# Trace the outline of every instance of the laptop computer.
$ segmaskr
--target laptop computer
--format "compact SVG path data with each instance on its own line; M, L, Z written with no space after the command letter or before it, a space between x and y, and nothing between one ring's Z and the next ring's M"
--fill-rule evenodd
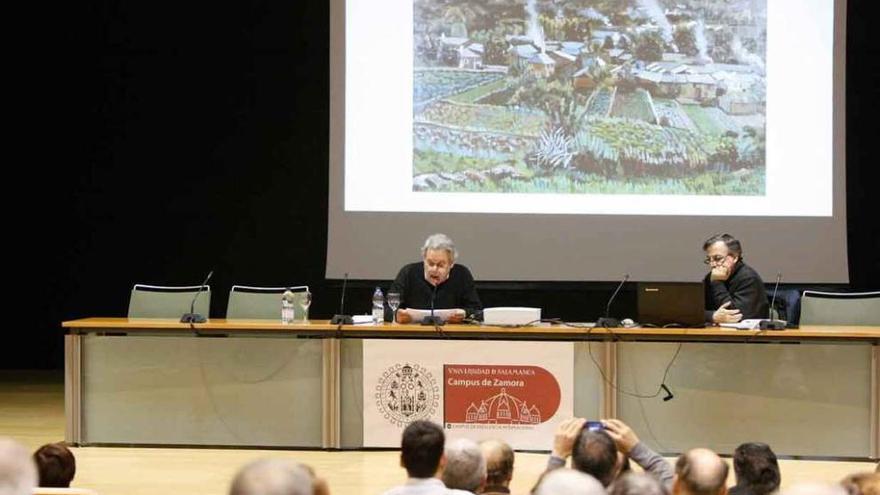
M639 282L637 293L638 321L641 325L670 326L676 326L692 328L705 327L704 294L704 287L702 282Z

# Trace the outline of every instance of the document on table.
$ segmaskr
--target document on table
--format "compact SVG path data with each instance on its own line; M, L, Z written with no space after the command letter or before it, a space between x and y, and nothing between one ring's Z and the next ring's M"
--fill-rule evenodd
M432 312L430 309L424 309L406 308L406 312L411 316L413 322L420 322L426 317L431 316ZM435 309L432 314L443 322L448 321L453 315L462 313L463 309Z
M762 319L746 319L736 323L721 323L720 326L724 328L738 329L739 330L757 329Z

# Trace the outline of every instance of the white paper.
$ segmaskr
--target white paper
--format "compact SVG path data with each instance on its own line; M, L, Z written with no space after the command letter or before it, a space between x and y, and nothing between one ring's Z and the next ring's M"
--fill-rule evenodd
M433 316L438 318L445 323L447 321L456 314L460 314L465 313L463 309L454 308L452 309L437 309L433 310ZM432 315L432 310L428 309L422 309L406 308L405 310L411 317L413 322L418 322L423 320L424 318Z

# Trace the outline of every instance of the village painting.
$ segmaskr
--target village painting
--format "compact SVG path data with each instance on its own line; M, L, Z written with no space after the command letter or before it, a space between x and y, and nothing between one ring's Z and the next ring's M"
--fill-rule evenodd
M766 0L414 0L413 191L692 195L765 195L766 166Z

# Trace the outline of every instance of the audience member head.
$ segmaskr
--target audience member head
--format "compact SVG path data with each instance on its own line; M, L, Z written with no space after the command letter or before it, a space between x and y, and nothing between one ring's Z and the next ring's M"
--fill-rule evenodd
M442 428L432 422L419 420L408 425L403 432L401 446L401 464L407 471L409 478L429 478L435 476L445 460L443 455L445 438Z
M33 455L33 458L38 469L39 487L68 488L75 475L76 469L75 459L71 451L64 445L60 443L52 443L41 446Z
M733 463L737 486L746 487L755 495L765 495L777 491L780 484L780 472L776 456L769 446L763 443L749 443L742 444L736 448L733 458Z
M240 469L233 480L230 490L230 495L313 495L313 477L308 468L301 464L283 459L259 459L248 464Z
M0 494L7 495L30 495L37 484L37 471L30 454L20 443L8 438L0 437Z
M850 495L880 495L880 473L862 472L849 475L841 481L841 485L847 490Z
M533 495L606 495L605 490L601 483L591 476L582 472L570 469L562 468L545 473L533 491Z
M726 484L729 469L727 464L715 453L707 449L699 448L688 451L678 458L675 468L676 475L673 487L673 493L677 495L725 495L727 491Z
M512 478L514 463L514 452L508 444L500 440L486 440L480 443L480 447L483 455L486 461L487 474L486 487L508 487Z
M608 495L666 495L666 491L657 479L644 473L638 473L632 472L623 475L616 479L609 488Z
M486 462L478 444L472 440L466 439L460 439L450 442L445 449L446 462L442 476L443 483L449 488L459 489L475 493L484 486L487 474Z
M583 428L576 439L572 454L572 468L592 476L606 487L610 485L619 472L620 466L617 447L612 439L604 430L590 430Z

